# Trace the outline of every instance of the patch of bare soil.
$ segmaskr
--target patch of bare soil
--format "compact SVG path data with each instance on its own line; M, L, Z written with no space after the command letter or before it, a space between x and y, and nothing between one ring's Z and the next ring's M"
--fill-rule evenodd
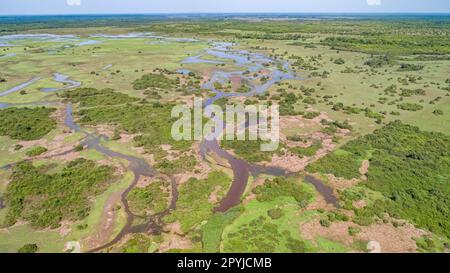
M319 142L322 144L322 148L318 150L314 156L301 158L297 155L291 153L287 151L283 156L274 155L270 162L263 164L269 166L280 167L292 172L296 172L303 171L307 165L325 156L336 149L336 145L333 141L333 137L319 131L324 127L321 123L322 120L330 120L326 112L321 112L319 116L311 120L303 118L302 116L289 116L280 118L280 127L282 132L288 129L291 130L297 128L301 129L302 128L307 131L314 128L313 132L298 135L302 137L306 140L302 142L291 141L287 139L287 136L282 133L280 134L280 138L285 145L290 148L299 147L305 148L309 147L315 143ZM351 132L347 130L340 130L339 133L345 137ZM311 108L306 111L315 111Z
M41 146L46 148L50 151L52 150L63 149L63 148L68 146L66 142L65 144L64 138L68 136L68 134L62 133L55 136L53 140L42 139L30 141L22 141L18 142L18 144L23 146L22 150L23 149L28 149L35 146ZM70 147L73 148L73 144L71 144ZM11 148L11 151L13 151L13 148Z
M327 203L323 196L321 194L317 194L315 197L315 200L306 207L306 210L317 210L322 209L327 211L331 211L335 209L334 205Z
M168 233L175 234L182 236L183 234L182 230L181 229L181 225L179 221L175 221L175 222L168 224L164 226L164 231Z
M116 192L109 197L103 210L103 212L95 231L90 235L86 238L81 241L82 247L87 250L95 248L105 244L109 241L114 232L115 226L115 220L120 210L117 209L121 202L121 196L122 192Z
M370 166L370 162L368 160L364 160L362 163L361 168L360 166L359 171L361 175L361 179L363 180L367 180L367 176L366 175L368 172Z
M208 178L209 173L213 170L212 169L207 162L206 162L201 158L200 151L200 144L199 142L195 142L192 147L190 151L184 154L190 156L190 155L194 156L197 162L196 166L195 166L193 171L186 171L180 174L173 175L177 182L178 185L182 184L189 180L190 178L194 178L199 179L199 180Z
M254 189L259 186L264 184L265 183L265 179L261 178L257 178L252 184L247 195L245 197L243 201L244 206L245 205L249 203L251 201L255 199L256 199L256 195L253 192Z
M356 240L369 242L372 241L378 243L380 247L379 251L385 253L394 253L417 252L417 247L414 238L427 234L425 231L418 229L411 225L406 223L398 227L394 227L391 223L377 223L370 226L359 226L351 222L333 222L330 227L324 227L320 225L319 218L312 220L312 221L300 224L299 229L302 236L307 239L313 240L319 236L341 243L351 248ZM349 227L359 227L362 231L354 236L349 235L348 230Z
M154 181L158 180L160 180L154 177L140 176L140 177L137 183L136 188L144 188L148 186L154 182Z
M61 223L61 227L59 229L59 233L61 237L64 237L69 234L72 230L71 229L71 225L72 227L73 223L68 221L64 221Z
M139 135L138 134L134 134L120 133L120 139L117 141L120 143L129 143L133 142L135 137Z
M178 104L185 105L190 108L192 108L194 104L194 99L196 96L194 93L193 95L181 96L177 97L173 99L173 102Z
M173 249L191 249L193 246L192 242L187 238L185 236L181 236L176 234L170 234L162 244L160 245L159 250L160 253L163 253Z
M116 128L112 125L106 124L98 124L100 125L91 126L87 126L87 128L91 128L95 130L98 135L101 135L106 136L109 138L113 137L115 129Z
M375 224L368 227L363 227L363 231L358 236L359 238L371 241L375 241L379 243L381 248L381 252L386 253L393 253L416 252L417 248L416 243L413 238L418 238L428 233L416 228L412 224L407 224L397 227L390 224Z
M365 200L360 200L358 201L354 201L352 205L356 208L359 209L363 208L367 206L367 204Z
M212 204L216 204L219 200L218 199L218 194L221 189L221 187L220 186L216 186L215 189L211 193L208 199L208 202Z
M355 178L356 179L347 179L335 177L333 174L328 174L326 175L328 182L328 183L335 191L336 193L336 190L344 190L348 188L350 188L356 185L360 182L360 180Z
M76 241L70 241L66 243L64 247L63 252L77 253L81 253L81 247L80 242Z

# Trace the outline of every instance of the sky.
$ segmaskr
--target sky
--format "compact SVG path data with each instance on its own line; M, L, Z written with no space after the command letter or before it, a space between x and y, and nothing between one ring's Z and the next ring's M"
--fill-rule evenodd
M378 12L407 13L411 12L418 13L450 13L450 0L0 0L0 15L39 14L113 14L136 13L220 13L243 12L263 12L318 13L351 13L364 12L373 13Z

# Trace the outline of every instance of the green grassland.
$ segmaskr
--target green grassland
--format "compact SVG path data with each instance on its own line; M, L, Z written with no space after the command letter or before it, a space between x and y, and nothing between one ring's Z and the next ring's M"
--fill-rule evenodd
M132 148L139 146L154 156L156 170L169 175L191 171L197 161L184 153L192 149L192 142L175 142L170 135L172 106L186 96L195 93L211 96L199 86L200 79L218 69L229 72L241 69L228 60L225 65L195 63L180 64L186 57L198 55L209 47L208 40L237 42L235 48L248 50L289 62L299 79L287 80L271 87L266 95L252 100L263 103L280 103L282 116L301 115L307 120L316 116L304 110L324 111L332 120L351 129L351 135L332 153L307 167L308 172L334 175L348 179L360 177L359 168L363 160L370 160L370 166L366 181L339 193L341 204L355 213L354 221L359 224L370 224L387 213L396 218L407 220L434 233L434 237L416 239L420 251L444 250L441 238L450 238L448 189L450 117L450 46L448 21L391 20L338 20L316 21L245 22L230 20L162 22L111 21L107 27L101 22L86 22L86 28L68 28L63 21L60 28L45 29L49 23L7 25L0 27L0 33L18 32L76 34L82 37L98 33L121 34L138 31L152 31L177 37L194 37L200 41L186 43L148 38L130 38L122 39L88 38L102 42L94 45L76 46L71 42L21 41L21 46L1 49L0 54L14 53L18 55L1 59L0 93L38 76L42 79L20 91L0 97L0 103L16 104L14 108L0 109L0 166L25 159L29 149L14 149L19 140L52 139L61 132L51 116L54 110L34 106L41 102L73 103L76 117L82 126L108 125L118 133L124 132L137 135L132 142L122 143L114 139L102 142L106 147L134 156L142 156ZM353 250L320 236L311 242L300 236L299 224L319 217L326 218L328 213L317 210L304 210L318 193L298 179L268 178L264 184L246 192L254 194L256 198L225 213L213 213L217 204L208 199L213 192L220 201L232 182L228 173L214 171L205 179L190 179L179 186L179 196L176 209L163 219L167 223L179 222L183 233L205 252L344 252ZM0 192L7 196L7 208L0 210L0 221L26 220L36 227L57 227L61 220L77 221L71 233L64 239L55 231L33 229L30 225L17 225L0 232L0 252L15 252L25 244L37 243L41 252L60 252L66 240L80 240L96 231L108 196L129 186L133 178L130 172L118 183L104 183L111 171L89 165L91 175L79 168L67 170L63 165L46 170L54 161L48 159L18 165L25 173L17 172L7 188L5 182L10 179L10 172L0 170ZM168 196L164 184L155 183L145 188L133 190L128 197L132 211L141 215L161 211L167 206ZM259 153L259 142L222 142L222 146L251 162L268 161L274 153ZM137 234L121 247L120 252L154 252L164 238ZM60 88L65 86L53 80L53 73L61 73L83 84L79 89L45 93L40 88ZM59 190L44 183L49 180L77 184L74 190L62 195L66 208L55 201ZM310 134L322 128L317 125L307 128L288 128L284 133L291 137ZM82 150L79 156L92 161L106 160L104 156L94 150ZM309 156L320 148L318 144L306 149L290 149L300 156ZM161 145L170 145L178 154L178 158L169 160ZM65 136L65 142L75 144L83 137L79 132ZM116 235L124 223L123 210L115 223ZM174 72L181 68L191 70L196 75L182 76ZM362 209L353 208L353 202L363 199L368 205ZM95 193L95 203L87 203L88 193ZM33 213L34 208L45 208L45 214ZM325 128L329 132L339 126L332 124ZM32 203L32 207L22 202L24 198ZM88 181L79 185L71 180ZM206 59L220 60L208 55Z

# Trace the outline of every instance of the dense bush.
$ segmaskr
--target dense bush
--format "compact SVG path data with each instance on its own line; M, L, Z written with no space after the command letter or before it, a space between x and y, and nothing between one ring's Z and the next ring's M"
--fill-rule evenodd
M8 136L13 139L30 141L28 140L36 140L41 138L46 135L51 131L56 128L56 121L49 116L56 109L41 107L35 108L12 108L0 109L0 135L4 136Z
M269 152L271 151L261 151L261 146L264 142L259 139L254 141L252 140L247 140L243 141L239 140L223 140L221 143L222 147L225 149L233 150L236 155L250 162L254 162L271 161L272 157L278 151Z
M320 116L320 112L307 112L302 116L306 119L313 119L319 116Z
M402 71L419 71L423 69L424 67L423 65L409 64L401 64L399 69L397 70Z
M207 179L203 179L201 180L193 178L182 184L179 189L179 196L176 209L163 219L168 222L180 221L182 232L187 232L211 216L213 212L213 209L217 204L210 202L209 198L212 193L216 191L218 202L224 196L232 180L223 172L213 172L209 174Z
M318 172L323 173L329 173L333 174L338 177L349 179L356 178L360 176L359 169L360 165L358 159L352 155L348 153L338 153L334 152L336 153L332 153L312 164L307 166L306 170L309 172L314 173Z
M158 162L155 166L155 168L156 168L163 173L171 175L185 172L192 171L195 166L197 162L194 156L183 156L178 159L174 160L170 160L164 159Z
M156 159L160 159L167 153L161 149L161 145L166 144L171 145L172 149L177 150L185 150L191 146L191 141L175 141L171 135L172 123L174 120L171 116L171 112L173 105L169 104L145 104L141 105L129 104L124 105L110 106L82 109L77 113L81 117L80 121L84 124L94 125L101 124L113 124L117 125L119 129L123 130L131 134L141 134L134 138L136 146L141 146L148 152L154 154Z
M101 90L93 88L78 88L80 89L71 90L63 92L60 96L74 103L80 103L80 107L96 107L106 105L115 105L129 103L138 101L138 98L134 98L122 93L115 92L111 89L101 89Z
M47 148L39 146L37 146L32 148L26 152L26 155L30 157L38 156L48 151Z
M409 111L419 111L423 109L423 106L419 104L411 103L400 103L402 104L398 104L397 107L402 110Z
M271 201L277 198L282 196L293 197L298 203L303 208L310 200L312 198L311 193L307 192L302 186L296 178L290 178L278 177L273 179L266 179L264 184L256 187L253 191L254 194L256 194L256 199L261 202Z
M36 253L38 250L38 246L35 244L27 244L23 246L18 250L18 253Z
M364 64L373 68L380 68L387 65L391 65L395 63L391 56L386 55L384 56L377 56L365 62Z
M314 143L310 146L305 148L301 147L296 147L288 149L291 150L289 151L297 155L301 158L305 156L307 157L311 157L315 155L319 149L320 150L323 147L321 143L317 142L318 143Z
M151 184L144 188L135 188L128 194L127 199L129 203L130 208L133 213L144 216L149 213L159 213L163 211L167 208L169 197L169 189L170 183L166 181L155 181L151 183Z
M308 167L308 171L317 171L325 173L332 173L338 176L349 178L359 177L357 170L359 162L366 158L370 158L370 166L365 185L372 190L382 193L385 199L379 200L372 205L357 211L356 220L362 224L373 223L370 217L375 216L382 217L382 213L387 213L391 216L409 220L420 227L425 228L434 233L450 238L450 188L449 184L450 178L450 136L439 133L424 132L415 127L396 121L389 124L373 133L350 142L341 148L346 153L336 152L329 155ZM354 171L344 176L341 172L350 165Z
M148 88L152 88L167 89L172 88L176 83L175 81L170 79L163 75L159 74L146 74L148 75L144 75L140 78L134 81L133 86L134 90L143 90Z
M89 200L93 197L103 192L114 180L112 168L107 166L98 166L93 162L81 158L68 163L60 172L48 174L45 172L46 166L34 167L31 162L21 162L14 167L10 182L5 193L5 199L7 211L6 219L4 224L7 226L13 225L17 220L22 220L30 222L32 226L43 228L49 227L54 228L58 227L61 221L74 221L81 220L89 214L90 208Z

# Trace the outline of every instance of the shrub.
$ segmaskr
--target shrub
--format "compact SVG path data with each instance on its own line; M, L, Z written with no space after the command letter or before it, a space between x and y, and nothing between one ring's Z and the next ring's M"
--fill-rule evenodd
M8 226L12 225L18 220L28 221L33 227L44 228L48 227L55 228L59 227L61 221L76 221L84 219L89 213L90 209L90 202L91 198L105 191L109 184L115 181L112 168L107 166L98 166L93 162L81 158L70 162L60 171L56 173L47 174L46 171L47 166L34 167L32 163L27 161L19 163L14 167L12 175L4 196L6 205L7 213L5 219L5 225Z
M399 69L397 70L402 71L419 71L423 69L424 67L424 65L407 64L401 64Z
M159 74L146 74L148 75L144 75L139 79L135 80L133 84L133 88L136 90L143 90L149 88L169 89L173 87L176 83L175 81L170 79L163 75Z
M361 228L357 227L350 226L352 227L348 227L348 233L350 236L354 236L361 232Z
M303 116L304 118L309 119L313 119L319 116L320 116L320 112L306 112Z
M433 111L433 114L436 115L444 115L444 111L440 109L437 109Z
M334 62L334 63L338 65L342 65L346 63L345 62L342 58L337 58L339 59L335 59Z
M38 156L48 151L48 149L44 147L38 146L32 148L26 152L26 155L30 157Z
M331 222L329 220L325 219L321 219L320 221L320 225L324 227L329 227L331 226Z
M412 103L401 103L403 104L398 104L397 107L398 108L402 110L409 111L413 111L413 112L422 110L423 108L423 106L418 104Z
M274 209L268 210L268 215L270 218L275 220L281 218L283 215L283 211L279 208Z
M18 250L18 253L36 253L38 251L38 247L37 244L27 244L23 246Z

